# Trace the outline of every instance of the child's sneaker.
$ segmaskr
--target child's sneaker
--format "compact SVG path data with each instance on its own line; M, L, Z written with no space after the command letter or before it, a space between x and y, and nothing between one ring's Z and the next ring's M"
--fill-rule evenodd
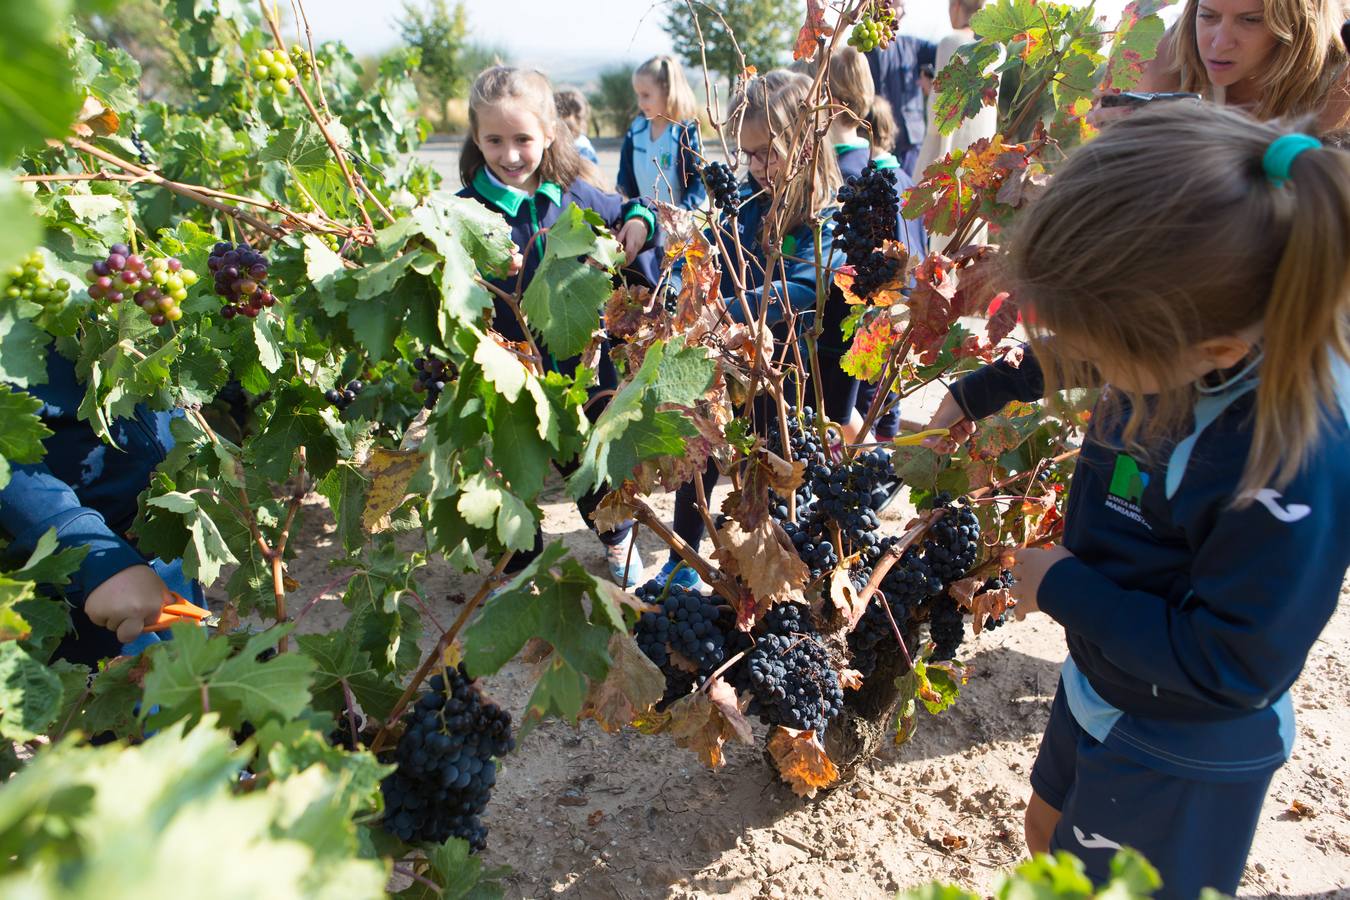
M629 534L625 540L616 545L606 546L605 550L610 576L615 583L627 589L635 588L643 582L644 566L639 551L633 544L634 532L630 530Z
M694 570L677 557L668 560L656 577L656 581L663 588L669 584L687 590L702 593L708 587Z

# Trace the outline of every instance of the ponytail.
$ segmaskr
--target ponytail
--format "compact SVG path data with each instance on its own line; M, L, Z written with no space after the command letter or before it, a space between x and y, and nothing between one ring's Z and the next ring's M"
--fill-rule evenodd
M1063 336L1061 356L1075 345L1131 374L1129 380L1165 386L1148 398L1116 386L1108 396L1129 399L1116 407L1127 417L1121 440L1132 451L1161 455L1191 424L1201 385L1176 385L1177 362L1211 339L1236 337L1261 342L1250 452L1233 501L1248 503L1258 490L1286 485L1315 452L1327 418L1337 410L1336 371L1350 356L1350 153L1322 144L1291 155L1301 141L1290 137L1272 153L1271 146L1292 130L1287 124L1255 121L1241 112L1209 103L1177 103L1133 113L1075 151L1057 168L1049 189L1014 223L1006 257L1015 292L1034 316L1030 331ZM1063 357L1044 367L1048 377L1077 363Z
M1269 185L1280 217L1289 219L1288 236L1278 264L1263 321L1263 359L1257 397L1255 435L1242 486L1244 496L1272 484L1278 487L1289 483L1312 452L1328 409L1336 408L1335 355L1350 363L1350 269L1346 257L1350 243L1350 155L1327 147L1301 151L1290 165L1288 181L1282 186Z

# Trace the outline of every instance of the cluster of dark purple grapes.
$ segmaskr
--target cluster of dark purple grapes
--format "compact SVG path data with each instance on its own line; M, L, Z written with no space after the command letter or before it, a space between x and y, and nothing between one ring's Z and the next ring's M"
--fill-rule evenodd
M813 465L829 463L830 456L816 426L816 419L813 408L808 406L799 411L794 407L789 407L786 413L788 421L788 439L785 446L778 428L771 426L771 445L774 451L785 458L802 463L809 470ZM790 509L786 500L773 493L771 497L771 513L781 523L788 522ZM805 482L796 489L796 503L799 508L808 505L812 498L809 484Z
M132 143L138 154L138 159L143 166L150 166L152 161L149 155L147 147L140 135L138 130L133 129L130 138Z
M722 162L710 162L703 167L702 178L714 205L717 209L734 213L739 205L739 188L737 180L731 169Z
M808 469L808 476L798 493L796 522L788 521L786 504L780 502L771 511L779 520L802 560L816 578L839 565L839 549L847 556L858 555L863 565L869 566L880 557L882 539L877 533L881 523L876 511L884 505L895 477L889 458L882 450L857 454L853 459L830 463L815 463ZM838 528L840 547L834 544L834 531ZM865 584L866 576L858 571L855 576Z
M510 715L482 697L461 666L429 678L429 691L421 695L405 717L406 728L391 758L398 768L381 782L385 803L384 828L404 841L441 843L451 837L463 838L475 852L485 848L487 831L479 818L487 806L497 773L495 758L514 750Z
M842 711L844 699L838 673L833 665L805 606L791 603L781 603L772 607L764 618L763 631L746 657L739 679L752 697L747 711L757 716L766 724L816 732L817 736L823 735L828 723Z
M232 319L237 315L255 319L262 310L276 305L276 296L264 286L268 276L268 262L264 255L243 243L237 245L224 241L216 243L208 258L207 268L214 276L214 291L226 301L221 314L226 319Z
M874 670L886 642L894 640L891 617L902 630L906 623L926 613L935 647L934 659L951 659L965 636L961 609L948 594L947 586L963 577L975 563L979 550L980 525L969 506L962 503L953 504L948 495L938 495L935 506L947 509L947 513L933 528L921 547L908 547L899 560L886 574L863 616L850 634L851 665L866 677ZM862 556L864 570L870 580L870 569L882 555L898 542L898 537L886 537ZM887 617L881 603L887 604L892 616Z
M974 566L979 554L980 525L975 513L962 497L955 505L947 494L938 494L933 508L943 508L948 511L930 530L924 544L924 557L934 575L946 583L950 583L960 579Z
M353 380L348 382L344 388L332 388L326 391L324 395L326 401L340 410L344 410L353 403L365 387L365 383L359 380Z
M1010 569L1002 569L998 575L987 579L974 596L997 590L1010 588L1017 582ZM1006 622L1008 611L997 617L987 616L983 625L983 629L990 630L1000 627Z
M880 251L884 241L897 239L899 200L895 187L896 177L894 169L880 169L871 161L860 175L850 176L838 193L840 208L836 216L837 226L834 235L834 245L845 252L848 264L854 268L855 276L852 290L859 297L868 298L884 285L902 276L899 260L885 255Z
M653 580L636 589L636 595L645 602L659 607L659 611L647 611L642 614L636 626L637 643L651 661L664 669L670 664L670 652L676 652L698 667L699 675L709 676L726 661L726 638L719 620L722 616L716 596L705 596L672 583L667 586Z
M429 410L434 409L441 393L446 386L446 381L449 375L446 362L432 357L418 357L412 363L417 376L412 386L414 392L427 394L423 405Z

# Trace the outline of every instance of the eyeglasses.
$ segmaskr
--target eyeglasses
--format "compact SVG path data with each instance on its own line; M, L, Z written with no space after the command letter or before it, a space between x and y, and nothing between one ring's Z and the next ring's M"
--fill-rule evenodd
M767 148L758 151L754 151L743 148L739 148L735 156L736 166L747 165L757 160L767 167L772 153L772 148Z

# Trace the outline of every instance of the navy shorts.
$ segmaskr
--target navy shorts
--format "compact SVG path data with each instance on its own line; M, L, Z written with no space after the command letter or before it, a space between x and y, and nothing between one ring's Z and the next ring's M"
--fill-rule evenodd
M1225 783L1190 780L1151 769L1102 745L1084 730L1073 717L1061 683L1031 775L1033 791L1062 814L1051 839L1051 851L1063 849L1082 859L1092 880L1100 884L1109 878L1111 857L1124 845L1141 852L1158 870L1164 883L1156 897L1194 899L1205 886L1233 895L1238 887L1273 772L1247 782Z

